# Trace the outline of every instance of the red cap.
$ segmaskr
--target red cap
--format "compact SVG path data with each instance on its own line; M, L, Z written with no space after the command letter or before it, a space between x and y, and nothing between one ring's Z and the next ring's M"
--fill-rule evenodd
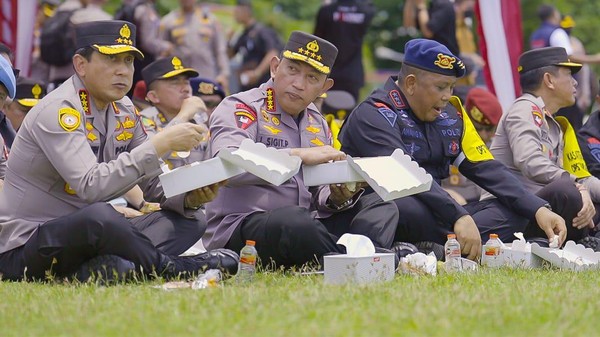
M496 126L499 122L502 115L502 108L496 96L485 89L477 87L470 90L468 93L465 106L467 112L470 118L480 124Z

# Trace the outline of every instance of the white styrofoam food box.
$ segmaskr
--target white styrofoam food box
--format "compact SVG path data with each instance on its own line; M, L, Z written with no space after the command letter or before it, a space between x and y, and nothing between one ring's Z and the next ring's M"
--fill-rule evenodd
M217 157L204 161L196 162L176 168L159 176L165 195L167 198L228 179L232 177L245 172L245 170L222 160Z
M401 149L396 149L391 156L387 156L367 158L352 158L348 155L347 159L353 169L365 179L365 180L384 201L387 201L427 191L431 188L432 178L429 174L408 156L404 154Z
M305 186L318 186L332 184L352 182L361 182L365 181L364 178L353 169L346 160L309 166L307 165L302 165L303 178Z
M371 255L356 257L345 254L324 256L324 281L328 284L344 284L348 283L363 284L367 284L377 282L391 281L395 275L394 260L394 254L390 253L375 253Z
M301 159L296 156L292 156L285 152L275 148L267 147L261 143L256 143L249 139L243 140L238 149L223 149L219 151L218 157L245 170L266 181L276 186L280 185L294 176L299 171L301 164Z
M518 268L536 268L541 267L542 262L541 258L534 254L530 251L514 250L511 248L512 244L505 244L505 247L500 248L500 254L499 258L501 262L499 263L503 266L513 267Z
M541 247L536 243L532 243L532 253L547 261L552 265L561 269L566 269L575 271L579 271L600 268L600 252L596 252L572 241L567 241L562 249Z

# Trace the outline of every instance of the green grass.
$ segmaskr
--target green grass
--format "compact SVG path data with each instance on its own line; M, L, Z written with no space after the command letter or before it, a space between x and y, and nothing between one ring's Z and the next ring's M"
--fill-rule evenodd
M199 290L184 289L168 291L154 288L152 282L104 287L93 284L44 284L0 282L0 335L5 336L296 336L559 336L598 335L597 319L600 272L571 272L543 269L531 271L502 269L498 270L483 270L474 274L442 275L435 277L415 277L399 275L392 282L364 287L324 285L321 276L298 276L279 272L259 274L255 282L247 286L241 286L230 280L223 282L219 288Z

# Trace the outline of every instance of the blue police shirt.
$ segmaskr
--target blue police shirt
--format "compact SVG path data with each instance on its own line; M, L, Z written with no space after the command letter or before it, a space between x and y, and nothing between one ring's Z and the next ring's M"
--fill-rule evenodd
M497 197L500 202L517 213L529 219L534 219L536 211L547 202L526 191L516 178L501 163L494 160L471 162L462 154L461 145L463 130L463 119L450 104L434 122L421 122L413 113L400 89L395 83L396 77L390 77L383 88L377 89L348 116L339 135L339 139L342 144L341 150L352 156L388 156L398 147L410 156L435 179L429 192L421 193L414 196L427 205L451 226L462 216L469 213L455 202L439 185L442 179L448 177L450 164L456 165L461 173L481 187L489 191Z

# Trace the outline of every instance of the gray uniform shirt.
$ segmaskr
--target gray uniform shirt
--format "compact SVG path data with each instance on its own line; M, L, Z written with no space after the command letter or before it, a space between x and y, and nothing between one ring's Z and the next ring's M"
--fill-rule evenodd
M123 194L146 178L154 177L161 173L159 159L152 144L145 142L147 137L130 100L126 97L110 104L105 111L98 112L78 76L73 76L62 85L42 99L26 116L13 145L8 163L4 188L0 196L0 253L23 245L38 226L50 220L64 216L94 202L110 200ZM156 189L152 194L160 193Z
M500 121L490 149L496 160L500 161L510 169L512 173L516 175L528 190L535 193L548 184L563 176L568 176L574 182L576 177L563 170L563 133L560 126L550 113L545 110L545 104L541 97L536 97L530 94L525 94L516 100L513 104L503 115ZM589 188L593 200L600 195L600 188L598 179L592 177L583 180L582 183ZM486 199L493 196L489 193L484 191L481 199Z
M200 7L196 7L193 13L183 13L181 9L177 9L169 13L161 20L160 29L161 39L171 42L176 46L173 54L178 56L182 59L182 63L198 71L200 77L208 78L213 80L219 75L229 76L229 67L228 58L226 52L226 43L222 29L216 18L211 14Z
M273 82L271 80L257 88L227 97L211 115L209 124L211 134L210 143L211 155L215 155L223 148L237 148L244 139L249 139L287 152L293 148L312 147L332 144L331 134L325 120L312 103L304 112L297 123L292 116L280 109L272 89ZM303 183L302 172L279 186L272 185L249 173L240 175L229 180L228 185L220 189L216 199L206 205L206 213L208 225L203 241L208 249L224 247L234 231L247 215L260 211L268 211L288 206L297 205L313 210L314 217L325 217L331 215L331 210L324 206L330 193L327 185L310 191Z

